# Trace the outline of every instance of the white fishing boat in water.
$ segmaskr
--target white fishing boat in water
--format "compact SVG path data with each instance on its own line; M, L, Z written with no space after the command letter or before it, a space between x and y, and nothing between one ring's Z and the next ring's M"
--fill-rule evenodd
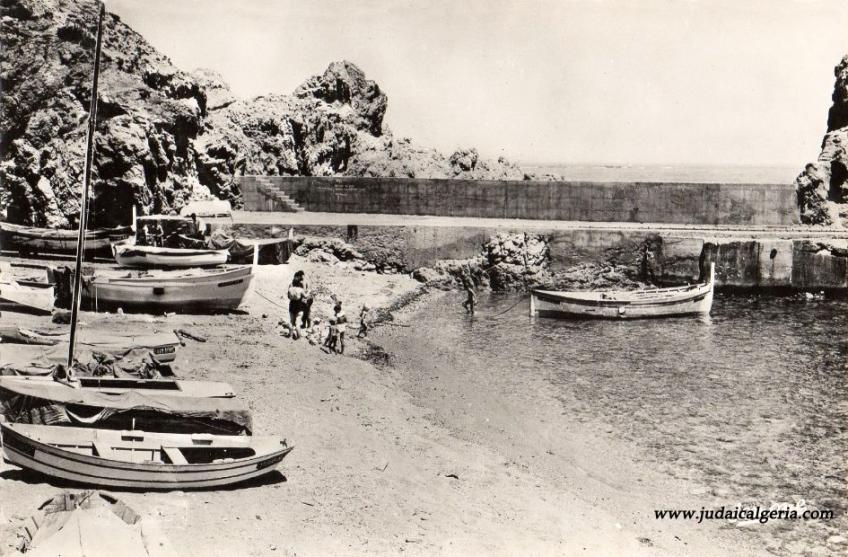
M546 317L626 319L667 317L696 314L709 314L713 302L714 286L714 265L710 264L709 282L699 284L676 287L625 291L559 291L531 290L530 314Z

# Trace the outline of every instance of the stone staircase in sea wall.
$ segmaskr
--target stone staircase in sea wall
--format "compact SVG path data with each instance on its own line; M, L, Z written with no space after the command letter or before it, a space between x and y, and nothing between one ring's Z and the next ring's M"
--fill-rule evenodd
M295 193L286 187L286 183L275 180L273 176L257 176L242 184L242 191L246 206L259 207L265 211L299 213L306 210L292 197Z

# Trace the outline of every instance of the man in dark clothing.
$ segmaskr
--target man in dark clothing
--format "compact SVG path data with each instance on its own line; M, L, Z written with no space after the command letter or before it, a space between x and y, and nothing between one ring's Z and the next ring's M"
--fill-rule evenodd
M475 314L476 296L471 281L465 281L464 288L467 296L466 300L462 304L468 314L473 315Z

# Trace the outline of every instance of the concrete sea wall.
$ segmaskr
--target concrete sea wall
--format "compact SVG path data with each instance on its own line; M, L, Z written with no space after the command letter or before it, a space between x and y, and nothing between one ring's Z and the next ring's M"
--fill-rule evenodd
M794 186L790 184L734 184L618 182L508 181L382 178L246 176L239 178L246 211L298 211L345 213L371 213L603 222L631 222L689 224L786 226L799 222Z
M550 269L556 276L584 264L624 266L661 284L677 284L699 281L711 262L715 263L717 286L726 288L813 291L843 291L848 289L848 241L834 240L823 244L820 240L735 237L710 238L662 231L590 229L562 230L534 230L531 234L541 236L548 244ZM523 234L523 230L486 227L390 226L358 226L356 239L348 239L348 228L344 226L298 226L297 235L339 238L347 241L369 261L382 262L407 271L434 266L438 261L470 259L481 256L483 245L492 237L502 233ZM271 225L236 225L240 235L266 236L271 234Z

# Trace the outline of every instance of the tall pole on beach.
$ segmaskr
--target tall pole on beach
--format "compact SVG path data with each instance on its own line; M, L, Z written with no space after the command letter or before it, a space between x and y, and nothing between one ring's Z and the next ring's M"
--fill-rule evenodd
M80 293L85 232L87 227L88 213L88 201L90 185L91 169L93 163L94 147L94 136L96 125L98 79L99 75L103 25L105 10L105 5L98 1L99 8L96 45L90 105L83 187L82 197L80 207L79 227L72 298L70 338L67 369L68 379L73 381L73 371L72 367L75 353L76 332L80 303Z

